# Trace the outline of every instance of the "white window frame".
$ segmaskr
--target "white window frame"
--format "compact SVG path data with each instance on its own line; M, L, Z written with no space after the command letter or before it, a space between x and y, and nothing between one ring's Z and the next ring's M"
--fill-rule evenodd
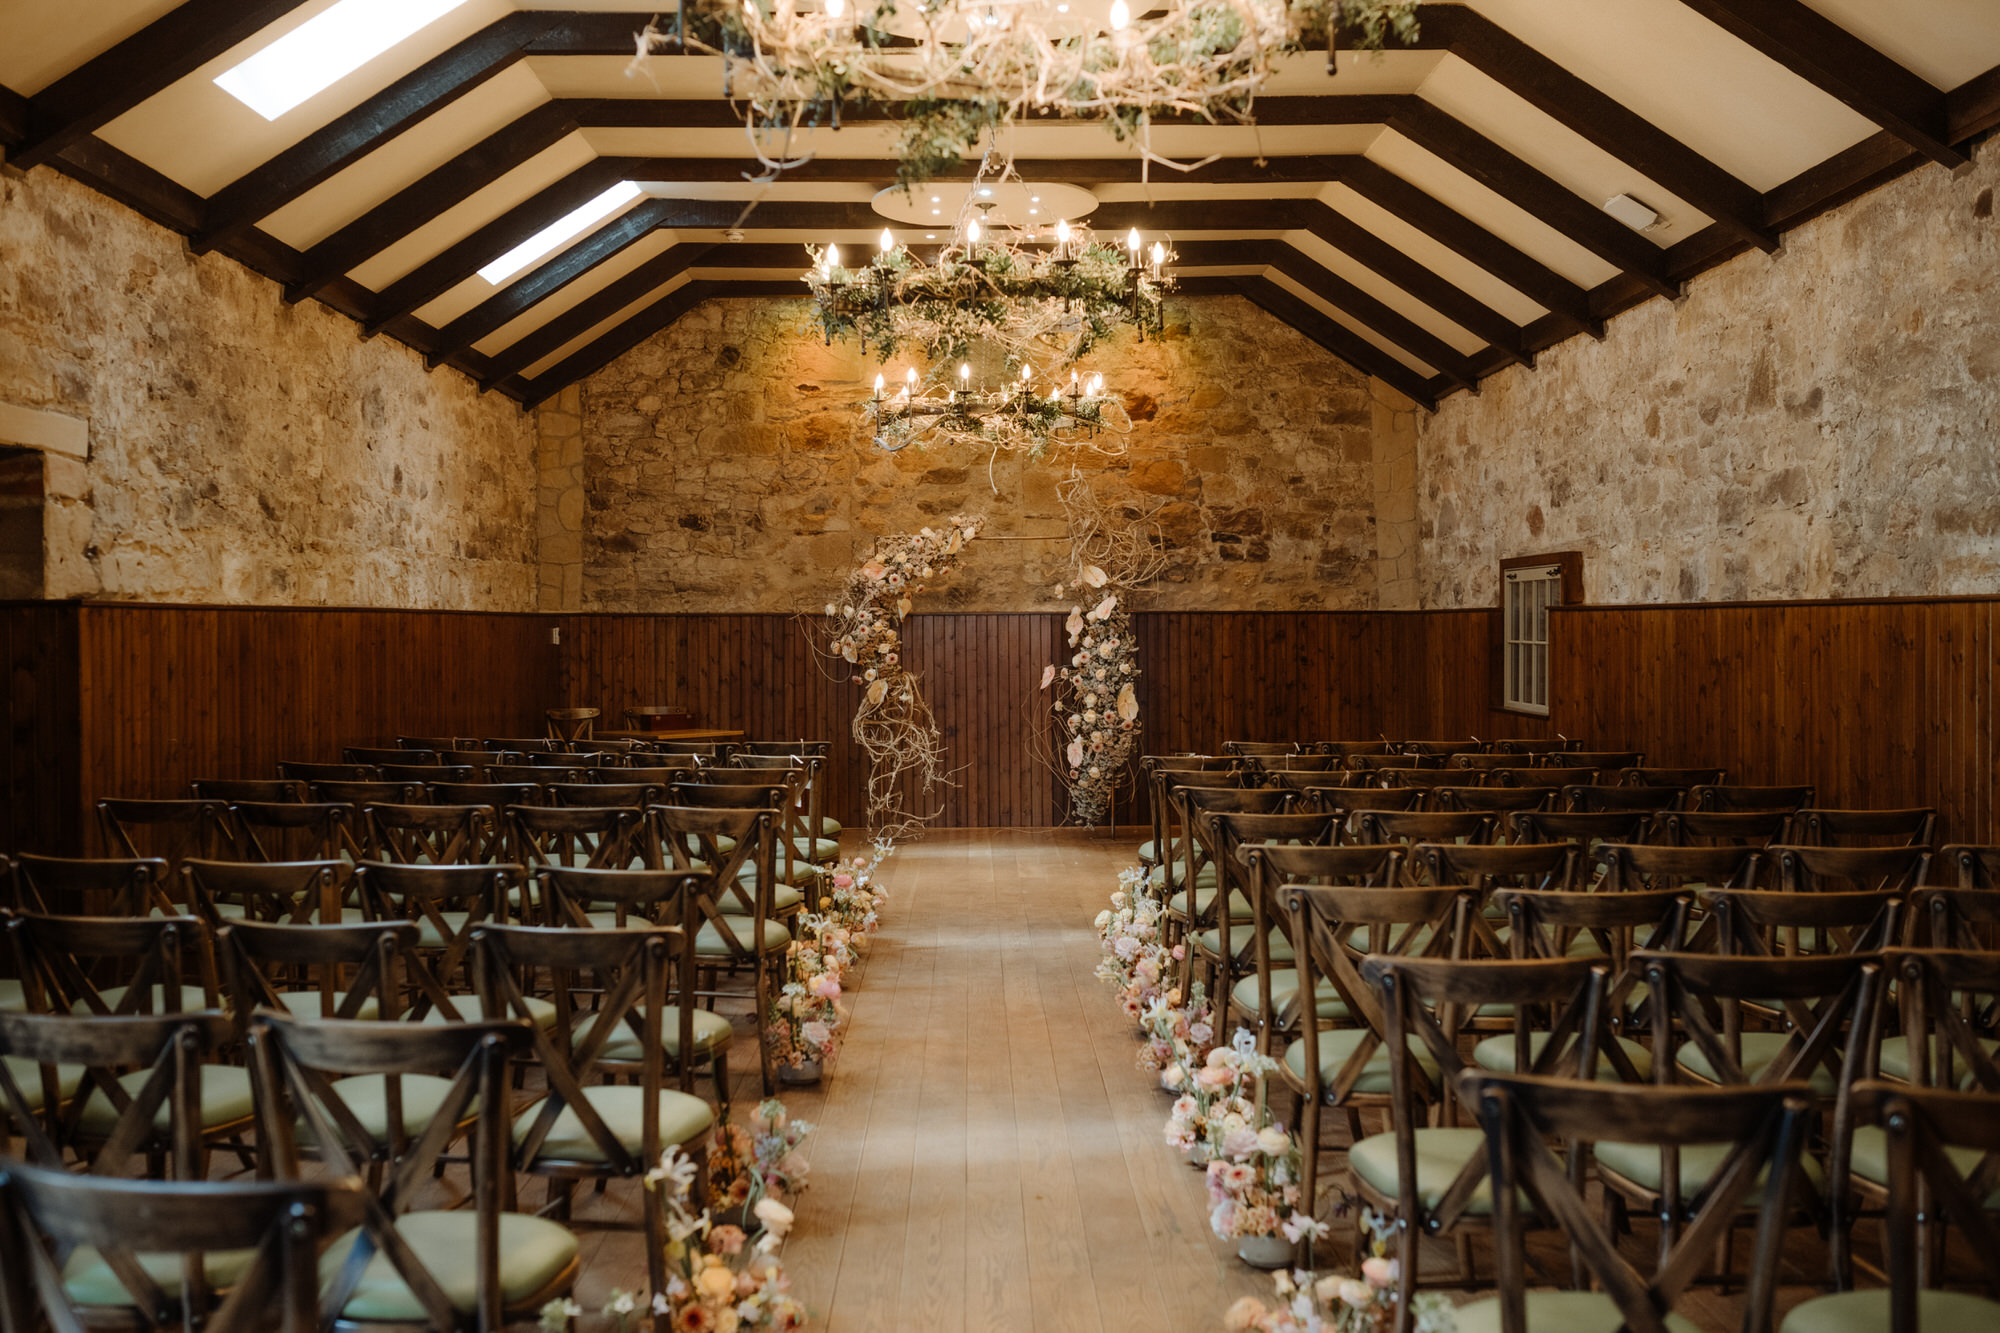
M1548 625L1548 607L1563 603L1563 573L1559 562L1508 567L1502 574L1502 599L1503 708L1512 711L1547 717L1550 711Z

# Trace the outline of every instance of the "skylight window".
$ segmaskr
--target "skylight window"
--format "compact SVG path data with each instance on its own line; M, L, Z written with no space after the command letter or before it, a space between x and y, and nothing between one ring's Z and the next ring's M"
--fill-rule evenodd
M268 120L274 120L441 17L460 7L467 0L341 0L214 79L215 83Z
M642 193L640 185L626 180L612 187L479 270L479 275L491 284L497 285L591 228Z

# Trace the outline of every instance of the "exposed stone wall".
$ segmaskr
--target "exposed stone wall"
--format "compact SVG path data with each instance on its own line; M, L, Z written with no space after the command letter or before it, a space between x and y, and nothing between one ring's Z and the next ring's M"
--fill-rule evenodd
M878 366L848 346L825 347L803 302L708 301L586 381L580 396L583 448L582 602L584 609L651 611L782 611L818 606L881 534L910 531L955 513L986 515L987 527L940 598L955 610L1019 610L1056 605L1049 592L1068 562L1064 520L1055 489L1066 463L911 446L891 455L872 443L858 411ZM1181 609L1357 608L1376 605L1375 462L1369 382L1299 334L1237 297L1171 301L1167 334L1138 343L1129 332L1089 359L1130 405L1135 426L1121 455L1078 450L1074 461L1111 505L1153 516L1171 558L1151 605ZM579 408L565 394L542 409L545 460Z
M1929 165L1788 234L1778 254L1748 253L1697 279L1678 304L1656 299L1613 320L1604 342L1577 337L1543 355L1535 370L1515 368L1486 380L1478 397L1458 393L1420 425L1422 595L1429 606L1493 605L1499 558L1580 548L1588 600L1600 603L1990 593L2000 584L2000 225L2000 144L1989 140L1959 176Z
M540 576L536 609L543 611L573 611L582 609L583 553L583 522L585 514L584 447L580 386L571 384L542 406L537 414L537 528L540 557Z
M1414 402L1385 382L1370 378L1376 532L1376 555L1379 609L1392 610L1419 609L1421 592L1418 558L1418 408Z
M225 257L193 257L179 237L46 168L0 177L0 401L88 418L89 460L48 455L47 595L181 601L526 609L535 604L535 421L499 395L482 396L456 371L425 372L419 355L385 338L362 342L352 322L312 302L287 307L275 285Z

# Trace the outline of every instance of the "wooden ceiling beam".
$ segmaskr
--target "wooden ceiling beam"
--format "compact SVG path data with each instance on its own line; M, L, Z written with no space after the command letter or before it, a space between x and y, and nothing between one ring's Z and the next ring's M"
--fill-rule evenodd
M1185 173L1152 168L1153 184L1179 185L1264 184L1282 183L1311 184L1335 181L1352 154L1307 154L1262 158L1222 158ZM1139 184L1147 179L1144 162L1131 158L1023 159L1012 164L1024 180L1082 185ZM654 180L680 182L741 182L766 176L766 169L753 158L701 157L662 157L634 159ZM892 159L816 157L785 171L780 179L787 183L860 183L887 187L894 179L898 164ZM968 158L938 173L935 179L953 181L974 179L980 164ZM596 115L586 112L576 117L585 128L595 127Z
M547 13L524 11L508 15L458 43L213 194L207 202L207 225L194 237L193 246L199 254L256 223L510 67L522 57L528 44L552 24Z
M4 86L0 86L0 148L11 149L25 139L29 131L31 111L28 99Z
M1420 10L1424 35L1586 140L1618 158L1747 241L1768 252L1776 248L1777 238L1763 223L1760 196L1755 189L1524 42L1477 11L1460 5L1429 5Z
M41 164L299 7L304 0L187 0L131 36L63 76L30 98L28 129L10 152L10 163L24 170Z
M570 103L557 101L538 106L304 251L299 280L286 288L286 301L297 302L318 293L325 285L426 224L577 129Z
M1951 169L1968 160L1953 144L1945 93L1799 0L1682 0L1683 4L1900 139L1912 149Z
M442 327L426 364L432 367L494 332L564 286L651 234L671 208L664 200L646 199L573 243Z
M681 243L648 260L490 357L490 378L481 384L484 390L538 362L687 270L719 247L696 243Z
M1429 410L1436 410L1436 394L1428 379L1266 278L1235 278L1235 286L1247 299L1362 373L1377 376Z

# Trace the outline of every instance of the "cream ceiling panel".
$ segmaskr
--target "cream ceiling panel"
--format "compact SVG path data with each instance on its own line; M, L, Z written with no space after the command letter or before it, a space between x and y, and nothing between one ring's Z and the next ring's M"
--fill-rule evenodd
M1272 269L1268 275L1270 281L1406 366L1427 377L1436 373L1435 369L1407 352L1337 308L1327 304L1285 275Z
M523 378L532 379L643 311L693 280L684 272L655 290L643 296L596 324L522 371Z
M1768 190L1876 131L1871 123L1675 0L1468 0L1469 4L1525 42L1759 190Z
M1619 270L1556 229L1398 134L1386 133L1369 153L1370 158L1578 285L1589 289L1615 275Z
M64 75L106 51L176 7L180 0L79 0L55 5L42 0L0 0L0 81L0 85L27 96L38 93Z
M1805 4L1939 88L1948 91L2000 64L2000 5L1993 0L1804 0Z
M489 355L502 350L674 246L677 239L670 233L657 230L590 270L475 344L476 350Z
M1324 187L1324 182L1297 182L1202 184L1190 184L1177 180L1162 181L1156 178L1151 184L1099 184L1088 187L1101 203L1263 199L1308 199L1316 197Z
M1346 217L1517 324L1525 325L1547 313L1545 308L1469 260L1344 186L1334 185L1322 193L1322 200Z
M213 78L328 6L308 5L209 63L103 128L99 136L200 195L210 195L509 11L503 0L471 0L271 122L214 84Z
M810 182L781 180L767 184L744 181L678 181L640 171L632 176L650 194L661 198L747 202L765 200L776 202L869 203L877 192L878 186L863 182Z
M579 136L572 135L541 153L405 237L352 271L353 278L377 291L594 158Z
M1434 310L1409 293L1309 232L1299 231L1288 234L1287 239L1294 247L1332 272L1461 352L1469 355L1482 349L1486 342Z
M496 284L475 273L413 313L425 323L440 328L551 260L586 241L645 200L643 195L626 203L594 226L528 263Z
M1452 57L1442 62L1420 91L1424 98L1596 206L1620 194L1632 195L1661 215L1661 222L1643 234L1663 248L1700 230L1713 220L1613 155L1602 150L1462 60Z
M543 103L547 97L533 75L518 66L508 70L433 115L267 217L261 224L264 230L295 248L309 247L474 146L496 130Z

